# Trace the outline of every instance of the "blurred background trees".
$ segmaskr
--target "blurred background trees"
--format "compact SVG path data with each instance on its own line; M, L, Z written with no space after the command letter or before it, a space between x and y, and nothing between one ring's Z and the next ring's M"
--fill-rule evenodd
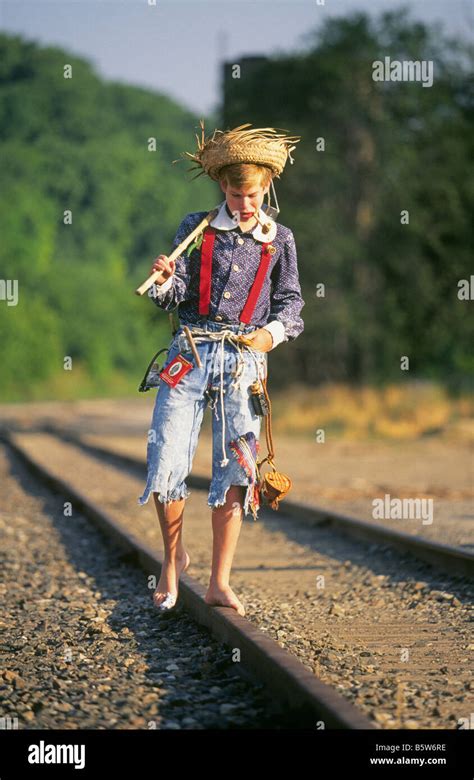
M438 379L455 389L473 372L473 320L468 318L469 302L457 300L458 280L468 278L472 268L474 183L468 171L473 159L473 95L468 52L460 43L445 40L441 32L410 21L406 13L386 13L377 22L361 13L347 19L330 20L320 31L308 35L307 47L296 56L251 62L248 74L243 62L241 79L233 79L227 70L225 82L225 124L231 126L247 120L258 126L273 124L303 137L294 151L295 165L288 165L276 187L281 208L280 221L294 229L303 285L305 332L294 345L278 348L286 360L280 376L288 375L289 366L309 384L331 379L355 382L380 382L400 379L400 356L409 355L411 377ZM372 63L387 56L392 60L433 60L434 86L424 88L420 82L372 81ZM316 284L325 283L326 297L316 297ZM408 211L409 224L401 224L401 211ZM318 150L318 139L324 139L324 151Z
M410 378L439 381L454 391L467 386L473 375L471 302L457 299L459 279L469 279L471 271L474 185L470 170L474 134L470 53L460 42L445 40L441 31L410 20L407 15L386 13L376 21L363 14L329 21L319 31L309 33L302 49L290 55L242 60L240 78L233 79L226 65L221 117L204 117L207 130L243 124L281 127L302 138L276 187L281 210L279 220L295 233L303 292L305 331L292 345L281 344L271 361L273 388L295 379L309 387L331 380L361 384L403 380L400 356L410 357ZM191 182L187 162L171 165L183 150L193 150L199 118L161 93L101 80L87 62L55 48L44 48L16 37L0 35L0 139L2 155L0 278L19 280L19 304L14 308L0 300L1 400L134 393L152 353L169 341L168 317L149 301L133 294L159 252L167 253L182 217L190 211L210 209L222 200L222 192L205 176ZM428 89L418 82L373 82L372 62L386 56L398 60L434 60L434 84ZM63 371L64 356L71 356L78 371ZM63 79L64 63L72 64L73 79ZM62 223L65 209L72 210L72 226ZM148 138L157 138L157 152L148 151ZM325 298L315 294L320 283L325 284ZM401 212L408 211L409 224L402 224Z

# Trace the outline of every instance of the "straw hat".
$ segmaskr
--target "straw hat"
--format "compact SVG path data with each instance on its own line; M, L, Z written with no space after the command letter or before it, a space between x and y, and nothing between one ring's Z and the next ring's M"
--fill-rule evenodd
M189 158L196 164L187 170L201 169L193 179L205 173L215 180L219 181L219 172L224 166L239 163L250 163L269 167L277 178L283 170L288 157L292 165L294 161L290 154L295 148L295 144L300 140L301 136L287 136L283 133L279 133L273 128L262 128L246 129L252 126L248 123L224 132L216 129L210 137L206 139L204 135L204 122L200 119L201 133L201 139L196 135L198 146L197 153L184 152L181 156Z

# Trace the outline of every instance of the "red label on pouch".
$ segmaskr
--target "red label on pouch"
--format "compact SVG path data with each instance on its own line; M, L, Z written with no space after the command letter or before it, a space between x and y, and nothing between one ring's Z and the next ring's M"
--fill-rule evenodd
M172 387L176 386L186 373L193 368L193 364L187 360L179 353L169 364L167 367L160 372L159 376Z

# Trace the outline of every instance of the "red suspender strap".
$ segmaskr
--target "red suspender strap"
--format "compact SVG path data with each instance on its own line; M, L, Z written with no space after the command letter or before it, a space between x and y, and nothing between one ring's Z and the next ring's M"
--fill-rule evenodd
M209 226L204 229L204 233L201 248L200 278L199 297L199 315L207 315L209 311L211 288L212 262L212 258L216 229Z
M199 297L199 315L209 315L211 288L212 266L212 258L216 229L209 226L205 228L201 248L200 276ZM240 315L240 322L247 324L250 322L262 288L268 269L273 254L269 251L270 243L262 244L260 264L255 277L244 307Z
M268 269L272 255L268 249L270 243L264 243L262 246L260 264L246 302L244 307L240 315L240 322L247 324L249 324L251 319L260 294Z

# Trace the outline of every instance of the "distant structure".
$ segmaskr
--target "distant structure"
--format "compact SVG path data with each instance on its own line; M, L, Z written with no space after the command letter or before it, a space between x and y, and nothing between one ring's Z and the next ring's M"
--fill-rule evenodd
M232 77L234 65L240 65L240 82L242 82L246 77L259 69L261 65L267 61L269 57L253 55L255 56L244 56L236 58L232 61L224 61L222 64L222 105L221 114L222 124L225 128L231 122L230 113L234 118L241 116L240 112L241 110L243 115L246 109L245 96L245 90L242 90L242 102L239 106L239 90L235 88L239 80ZM230 99L232 99L232 104L230 107ZM242 122L247 121L243 117Z

